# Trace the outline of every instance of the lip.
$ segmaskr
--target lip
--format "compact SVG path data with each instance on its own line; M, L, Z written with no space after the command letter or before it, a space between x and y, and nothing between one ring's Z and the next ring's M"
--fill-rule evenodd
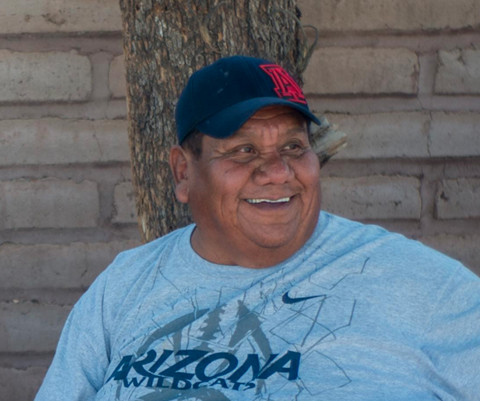
M292 203L296 198L296 194L291 196L267 197L259 197L243 199L245 203L256 210L267 211L279 211L288 209L292 204ZM281 202L273 203L265 202L255 203L251 203L246 199L267 199L276 200L284 198L290 198L288 202Z
M273 194L267 195L262 195L244 196L243 195L242 200L247 201L250 199L267 199L273 201L280 200L278 199L290 198L290 200L296 196L296 194L288 193L289 194L285 194L271 195Z
M291 201L291 197L289 196L285 196L287 197L273 198L250 198L246 199L247 202L251 204L265 203L269 203L273 204L278 203L287 203Z

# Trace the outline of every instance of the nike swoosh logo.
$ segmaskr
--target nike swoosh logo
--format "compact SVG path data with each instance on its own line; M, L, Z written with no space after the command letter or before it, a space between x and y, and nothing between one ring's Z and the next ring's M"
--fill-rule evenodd
M325 295L320 295L305 297L295 298L291 298L288 293L290 292L288 291L283 295L282 300L285 304L292 304L304 301L309 299L321 297L325 297Z

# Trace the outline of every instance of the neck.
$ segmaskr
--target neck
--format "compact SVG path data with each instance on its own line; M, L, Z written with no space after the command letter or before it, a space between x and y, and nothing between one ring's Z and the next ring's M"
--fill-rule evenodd
M191 245L195 252L204 259L211 263L223 265L231 265L254 269L258 269L272 267L286 260L298 251L307 240L287 246L269 248L256 246L245 246L241 249L236 248L234 249L223 239L206 239L196 226L191 239Z

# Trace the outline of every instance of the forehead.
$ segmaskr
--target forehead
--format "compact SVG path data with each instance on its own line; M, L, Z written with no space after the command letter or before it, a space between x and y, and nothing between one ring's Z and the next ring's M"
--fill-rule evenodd
M203 134L201 138L204 149L217 150L233 146L245 140L252 141L260 140L267 132L278 132L278 139L296 135L306 136L309 142L308 126L306 118L299 112L292 108L281 106L270 106L261 109L246 121L243 126L232 135L226 138L218 139Z
M291 108L283 106L271 106L259 110L243 124L233 137L251 132L256 132L258 128L277 127L285 129L287 134L289 130L306 132L307 123L305 117L299 112Z

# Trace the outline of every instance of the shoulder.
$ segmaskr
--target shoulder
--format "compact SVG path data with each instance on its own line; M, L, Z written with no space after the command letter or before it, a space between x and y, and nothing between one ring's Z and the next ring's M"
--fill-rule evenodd
M368 254L372 256L379 256L384 253L386 249L393 246L400 249L400 245L405 246L408 241L403 235L390 232L383 228L375 225L364 224L354 221L322 211L320 220L321 232L319 237L322 250L327 253L332 255L359 254Z
M77 309L90 299L95 299L103 305L106 310L116 311L126 302L133 302L150 290L160 269L176 255L179 241L192 230L193 226L187 226L146 244L120 253L108 267L98 277L76 305Z
M159 267L162 258L168 257L175 250L175 246L183 235L192 230L192 226L188 226L176 230L166 235L141 246L119 253L110 266L106 269L104 273L109 280L134 278L139 276Z
M427 280L434 285L441 286L454 275L459 274L463 277L478 279L475 275L457 261L415 240L409 239L400 234L391 232L378 226L359 223L337 216L322 211L325 229L322 235L323 239L321 245L324 252L344 255L349 253L369 258L369 263L374 265L388 276L398 275L422 281Z
M380 227L358 223L325 213L324 219L328 220L322 235L321 248L324 254L331 255L335 272L345 270L351 275L350 279L344 281L347 294L388 309L388 313L422 328L440 309L463 311L469 308L478 314L480 302L480 278L474 274L459 262L414 240L407 238L400 234L392 233Z
M97 322L102 321L97 326L109 331L118 324L117 319L123 313L141 302L144 297L151 292L163 266L175 259L175 255L179 253L178 248L180 240L185 240L185 235L192 231L193 226L187 226L144 245L120 253L106 270L102 272L74 307L76 314Z

